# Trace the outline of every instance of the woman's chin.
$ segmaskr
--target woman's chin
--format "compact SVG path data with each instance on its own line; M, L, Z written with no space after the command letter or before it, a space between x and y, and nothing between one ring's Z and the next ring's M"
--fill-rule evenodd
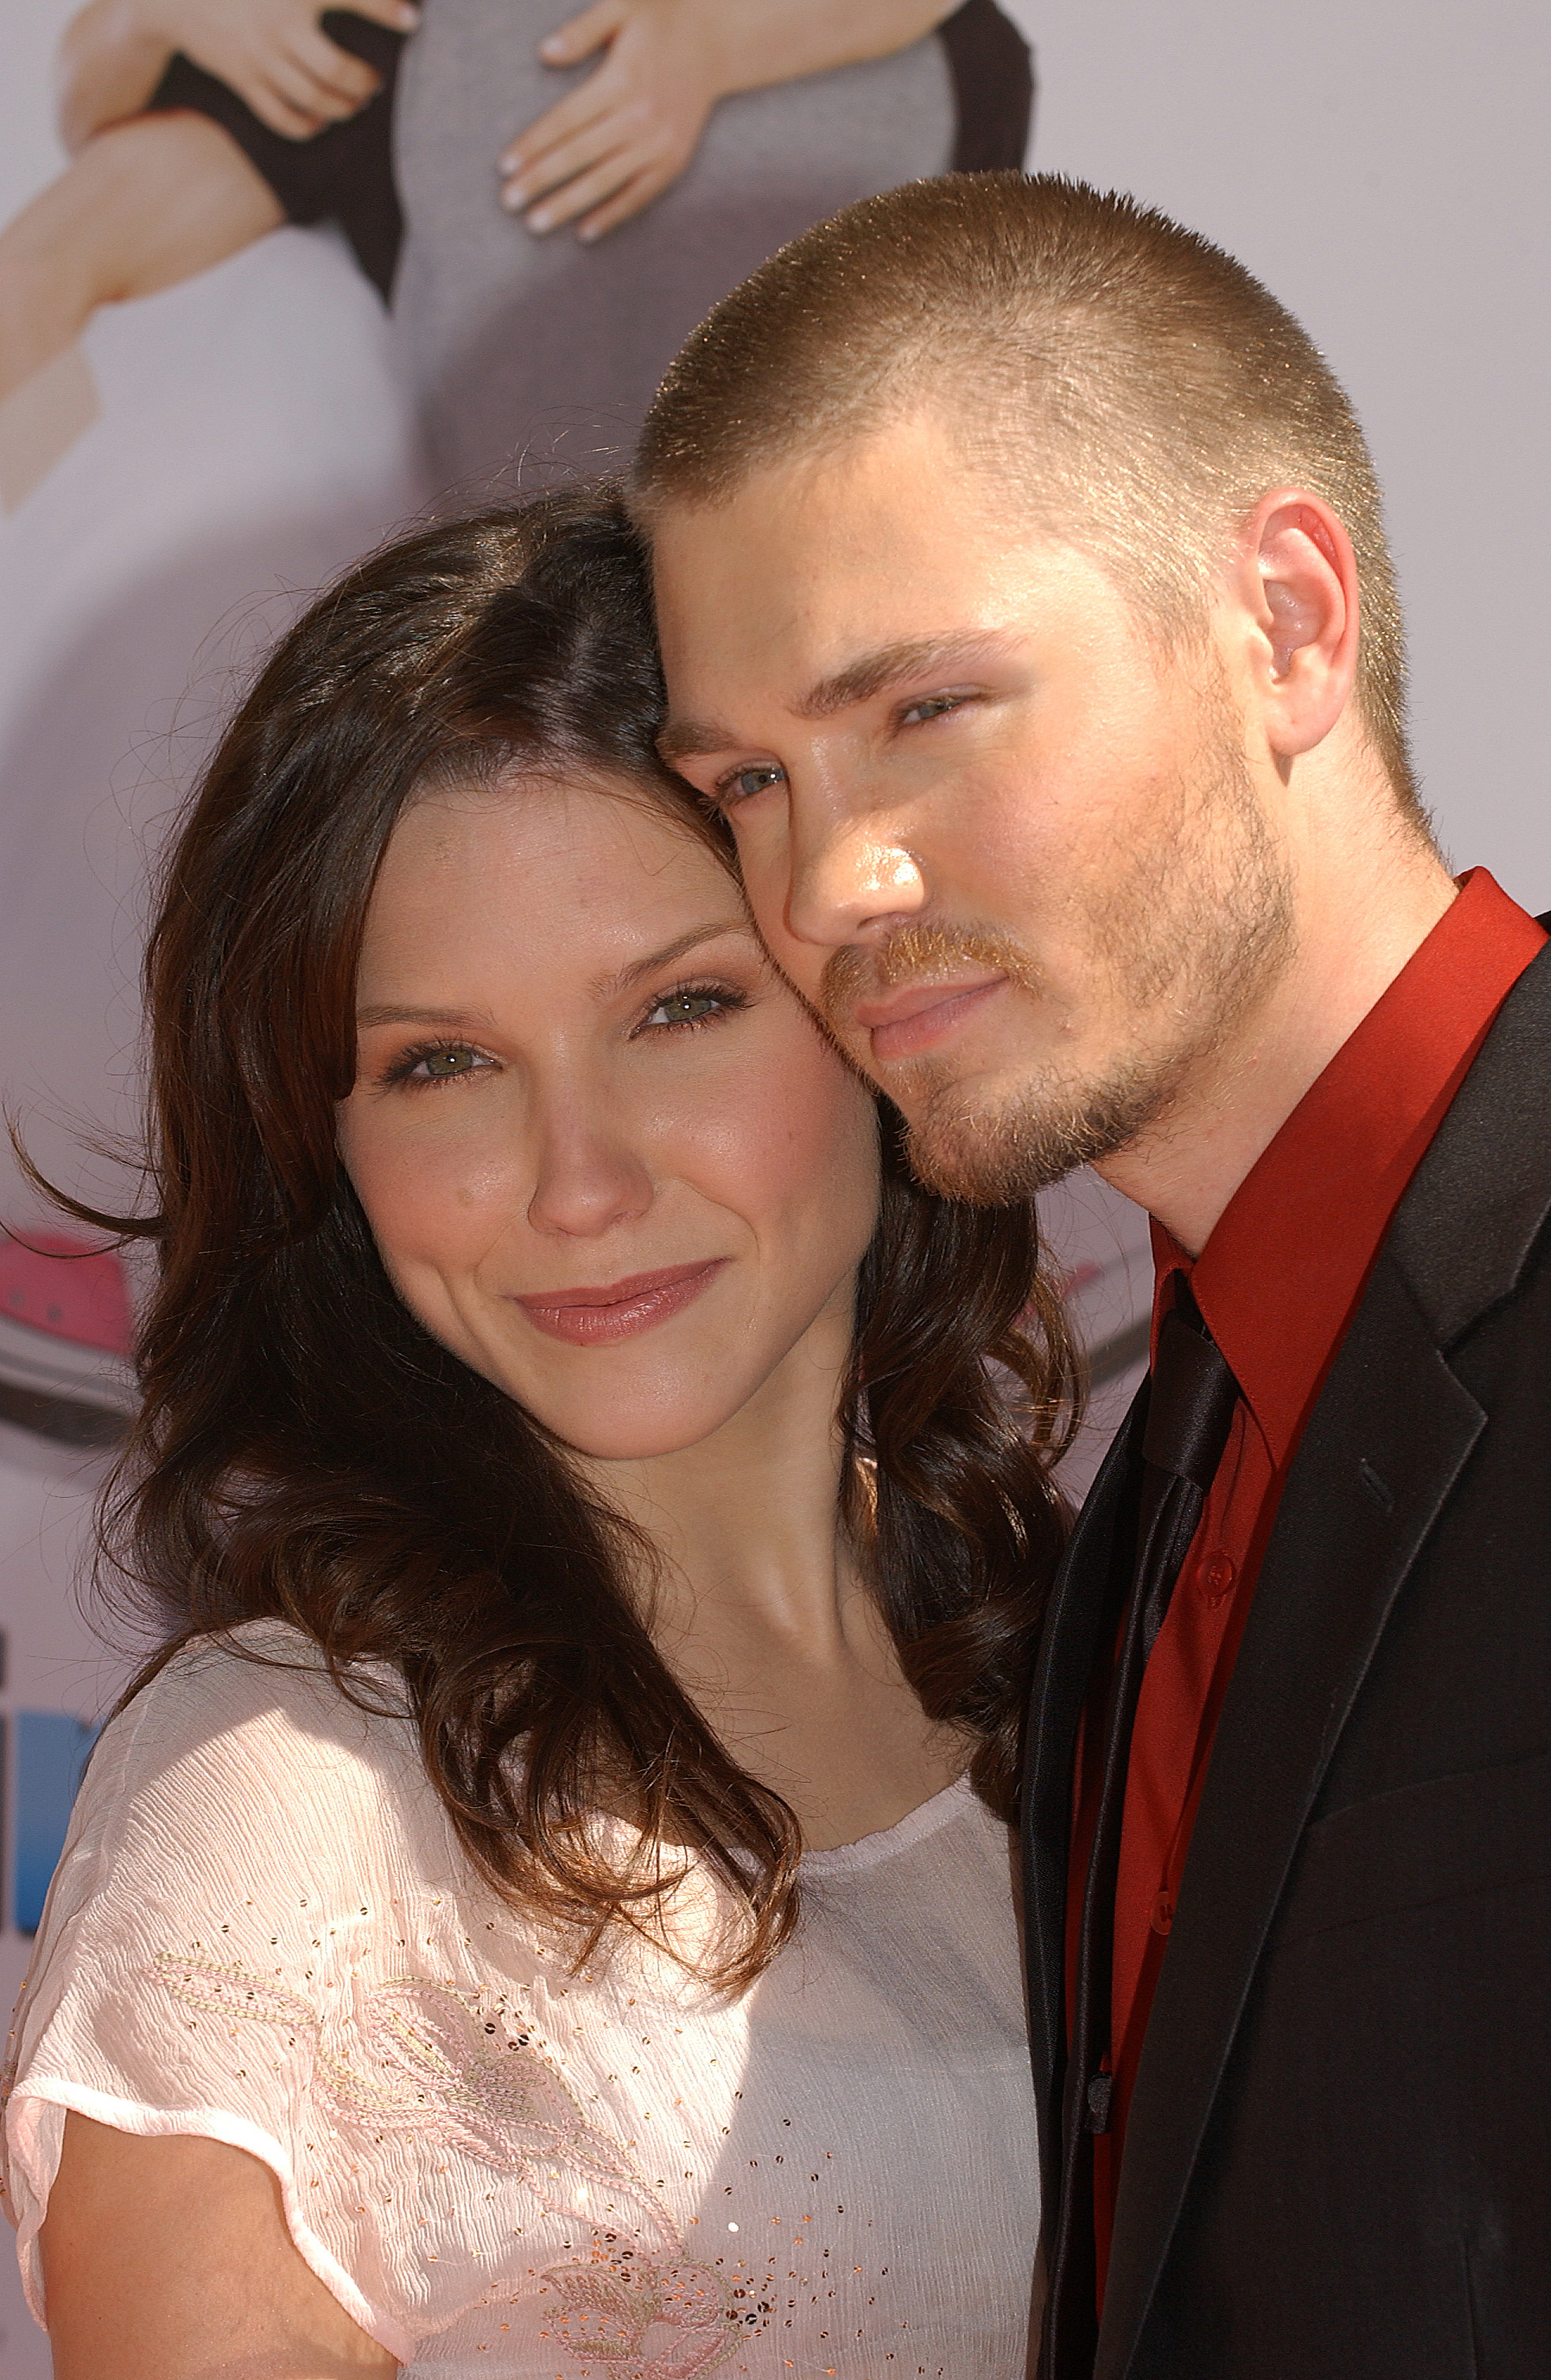
M610 1399L595 1393L584 1398L535 1396L531 1385L508 1375L496 1361L474 1360L472 1365L535 1423L576 1455L590 1462L633 1463L679 1455L713 1438L736 1417L749 1400L735 1393L708 1400L702 1384L681 1399L664 1393L660 1380L636 1394ZM466 1363L471 1360L467 1351L457 1349Z
M534 1416L575 1454L591 1463L634 1464L684 1455L715 1437L735 1416L722 1411L713 1415L621 1417L617 1423L600 1422L597 1415L549 1418L537 1413Z

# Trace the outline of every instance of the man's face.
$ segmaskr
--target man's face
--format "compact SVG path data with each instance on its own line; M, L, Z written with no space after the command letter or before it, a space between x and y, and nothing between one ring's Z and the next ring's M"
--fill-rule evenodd
M753 909L772 953L855 1062L903 1111L918 1172L946 1195L994 1201L1024 1196L1077 1165L1123 1149L1200 1082L1285 959L1291 939L1289 874L1255 789L1230 676L1213 637L1166 658L1098 565L1031 523L1007 480L962 458L935 420L916 417L825 456L760 472L722 505L667 507L654 532L660 625L671 699L664 751L732 826Z

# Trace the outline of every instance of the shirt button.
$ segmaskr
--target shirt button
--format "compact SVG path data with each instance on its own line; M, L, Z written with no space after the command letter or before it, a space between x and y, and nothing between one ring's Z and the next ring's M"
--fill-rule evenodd
M1237 1576L1237 1567L1231 1557L1220 1550L1206 1557L1202 1565L1200 1575L1202 1587L1206 1599L1214 1603L1221 1601L1231 1590Z
M1170 1932L1174 1910L1174 1896L1167 1891L1161 1891L1156 1896L1150 1913L1150 1928L1161 1936L1167 1936Z

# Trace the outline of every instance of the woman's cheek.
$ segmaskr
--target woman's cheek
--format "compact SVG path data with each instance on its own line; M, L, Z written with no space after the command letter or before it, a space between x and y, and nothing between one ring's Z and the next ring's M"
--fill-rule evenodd
M789 1087L776 1102L766 1101L785 1121L794 1161L858 1175L876 1192L878 1173L878 1112L874 1095L805 1021L804 1062L788 1069Z
M725 1083L703 1123L704 1145L715 1150L725 1184L724 1203L794 1217L799 1228L866 1243L876 1219L879 1175L877 1111L873 1097L799 1014L773 1048Z
M357 1131L342 1133L342 1153L356 1191L391 1272L410 1262L449 1270L478 1260L494 1229L507 1220L521 1192L512 1151L490 1144L490 1136L463 1130L432 1132L397 1127L395 1120L370 1118ZM460 1093L429 1092L425 1098L458 1097Z

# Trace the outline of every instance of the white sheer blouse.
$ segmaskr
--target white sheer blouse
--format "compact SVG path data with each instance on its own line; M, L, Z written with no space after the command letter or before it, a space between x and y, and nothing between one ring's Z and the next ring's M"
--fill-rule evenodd
M416 2376L507 2374L527 2380L693 2380L700 2374L1010 2380L1024 2370L1038 2181L1007 1832L962 1785L942 1792L888 1831L805 1860L802 1925L756 1985L737 1998L708 1994L660 1951L633 1940L578 1974L561 1944L473 1879L421 1769L412 1727L400 1717L367 1716L339 1694L298 1633L261 1622L238 1634L277 1668L208 1644L184 1652L103 1736L89 1767L15 2024L6 2125L6 2195L32 2310L43 2318L36 2241L70 2107L135 2134L204 2134L248 2150L274 2171L296 2246L349 2313ZM711 1923L715 1895L691 1880L674 1922Z

